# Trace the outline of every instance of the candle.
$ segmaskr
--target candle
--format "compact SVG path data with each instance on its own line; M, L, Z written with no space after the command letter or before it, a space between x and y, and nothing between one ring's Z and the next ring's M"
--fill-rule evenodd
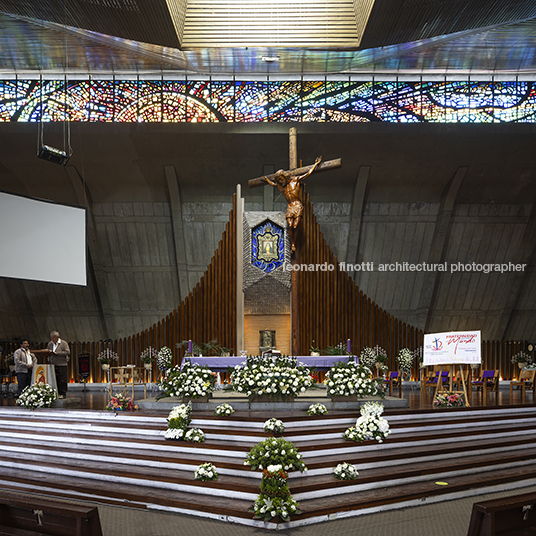
M347 353L350 354L351 354L351 340L349 339L347 339Z
M188 343L188 353L191 354L193 353L193 349L192 340L189 340Z

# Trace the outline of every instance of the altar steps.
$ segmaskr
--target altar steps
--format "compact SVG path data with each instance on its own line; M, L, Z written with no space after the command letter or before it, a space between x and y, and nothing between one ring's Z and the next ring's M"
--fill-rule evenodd
M11 408L0 411L0 487L66 498L79 498L139 508L157 508L231 520L247 524L254 523L248 510L259 491L260 474L243 465L244 457L254 444L268 436L261 429L266 416L249 412L222 419L194 410L192 425L202 428L206 434L206 443L196 444L163 440L166 414L111 414L104 412L31 411ZM366 442L359 444L342 440L342 431L355 423L355 416L349 417L343 413L317 417L285 413L286 438L294 440L309 468L307 474L291 475L289 486L303 513L293 519L293 524L305 524L342 515L349 515L460 494L484 492L495 487L529 486L536 482L536 410L532 405L519 408L495 408L487 410L408 412L394 412L386 415L393 432L384 443ZM361 477L354 481L336 481L332 475L333 467L343 461L357 464ZM193 481L193 471L198 465L209 460L218 467L220 478L217 482ZM438 480L448 482L448 487L435 484Z

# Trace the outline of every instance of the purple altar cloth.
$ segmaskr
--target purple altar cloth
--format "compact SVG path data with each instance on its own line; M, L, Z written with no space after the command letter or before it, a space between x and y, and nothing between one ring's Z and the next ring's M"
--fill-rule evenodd
M193 364L198 364L202 366L208 366L212 371L217 372L226 371L228 367L234 367L244 362L246 358L238 356L226 357L222 357L218 356L214 357L204 357L186 357L183 361L189 361ZM343 356L297 356L298 363L302 363L310 368L318 370L327 370L333 366L336 362L348 362L349 356L345 355ZM357 361L357 357L353 358Z

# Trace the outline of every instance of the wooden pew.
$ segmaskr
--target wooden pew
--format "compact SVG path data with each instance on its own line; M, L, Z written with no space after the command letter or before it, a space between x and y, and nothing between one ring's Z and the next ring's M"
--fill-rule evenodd
M496 499L473 504L473 508L467 536L527 536L536 534L536 492L499 499Z
M22 496L3 492L0 496L0 536L6 535L19 536L41 536L45 535L62 536L103 536L97 507L83 506L27 496Z

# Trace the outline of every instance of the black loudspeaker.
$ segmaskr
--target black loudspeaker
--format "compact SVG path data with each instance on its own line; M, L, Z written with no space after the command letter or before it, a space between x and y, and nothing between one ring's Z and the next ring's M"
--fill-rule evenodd
M67 156L66 152L58 149L43 145L40 150L38 157L40 158L57 164L64 165L68 162L70 156Z

